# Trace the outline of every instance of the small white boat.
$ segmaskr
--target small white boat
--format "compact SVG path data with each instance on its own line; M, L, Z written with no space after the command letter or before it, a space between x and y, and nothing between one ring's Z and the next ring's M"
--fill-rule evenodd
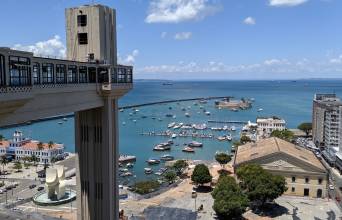
M63 121L67 121L68 119L67 118L63 118Z
M210 115L211 113L208 111L205 112L206 115Z
M230 130L231 128L231 131L236 131L236 127L235 126L231 126Z
M134 119L133 122L136 123L138 121Z
M150 159L146 161L147 163L151 165L158 164L160 163L160 160L156 159Z
M152 174L153 172L154 171L150 168L144 168L144 173L147 174Z
M133 168L134 165L131 163L127 163L126 167L129 168Z
M196 151L192 148L190 147L186 147L181 151L189 153L193 153Z
M190 113L186 112L185 115L186 117L190 117Z
M232 136L230 135L226 135L226 140L231 141L232 141Z
M183 125L177 124L172 128L177 129L178 129Z
M173 122L167 125L169 126L166 127L170 128L173 128L176 124L177 123Z
M228 131L228 126L224 125L226 126L223 126L222 130L226 131L227 129Z
M220 136L216 138L220 141L225 141L226 139L226 137L224 136Z
M263 111L263 110L264 109L260 108L256 111L260 112Z
M161 158L160 159L164 161L170 161L174 160L174 156L172 156L168 154L161 156Z
M122 122L123 125L126 125L126 122Z
M176 117L176 115L173 115L172 118L175 119Z
M172 133L171 138L176 138L177 136L177 134L173 134Z
M123 112L125 110L122 108L118 111Z
M63 122L59 121L58 124L63 124Z
M158 121L162 121L162 119L160 118L158 118Z
M197 142L198 141L193 141L189 143L188 146L191 147L203 147L203 143Z

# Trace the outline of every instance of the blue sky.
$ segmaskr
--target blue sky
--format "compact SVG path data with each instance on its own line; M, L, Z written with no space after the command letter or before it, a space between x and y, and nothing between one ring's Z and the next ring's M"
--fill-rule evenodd
M342 78L342 0L150 0L99 0L94 2L104 4L117 9L118 54L121 63L134 65L135 73L135 78L170 79L278 79L301 78ZM37 0L33 1L15 0L1 0L0 16L1 24L0 46L6 46L24 50L31 50L38 54L62 56L65 54L65 29L64 8L90 3L93 1L73 0Z

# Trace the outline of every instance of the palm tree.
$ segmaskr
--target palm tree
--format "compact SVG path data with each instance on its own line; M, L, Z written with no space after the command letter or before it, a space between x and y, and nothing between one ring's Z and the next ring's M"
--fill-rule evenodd
M54 163L57 162L57 158L55 156L51 158L51 161L52 167Z
M0 162L3 168L3 173L5 170L5 168L4 168L8 163L9 162L6 156L4 155L2 155L1 158Z
M37 170L36 162L38 161L38 159L36 155L32 155L30 158L30 159L34 164L35 168L36 166L36 172Z
M37 148L39 152L40 150L39 157L40 155L40 160L39 160L41 163L42 159L42 152L40 152L44 149L43 144L44 143L40 142L37 144Z
M55 144L51 141L49 141L48 143L48 147L50 150L53 146Z

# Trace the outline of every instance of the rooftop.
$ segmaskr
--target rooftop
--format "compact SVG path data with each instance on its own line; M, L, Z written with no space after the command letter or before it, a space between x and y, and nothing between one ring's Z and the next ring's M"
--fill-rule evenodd
M31 140L26 143L25 143L20 147L24 150L36 150L38 149L38 145L40 142L35 140ZM0 141L0 148L5 148L9 147L10 143L11 142L7 140L4 140ZM65 145L61 144L54 143L51 145L51 149L55 149L63 147ZM49 150L49 144L47 143L42 143L42 146L44 150Z
M238 147L234 163L234 165L237 165L248 162L255 159L264 157L272 154L283 153L290 156L302 161L303 162L322 170L325 170L324 166L321 163L316 157L313 152L310 151L295 145L291 143L275 137L260 140L255 143L248 143L244 145Z

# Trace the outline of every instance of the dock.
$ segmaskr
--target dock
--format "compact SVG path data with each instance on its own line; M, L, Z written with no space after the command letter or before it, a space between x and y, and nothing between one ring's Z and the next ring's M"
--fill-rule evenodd
M248 122L244 121L233 121L235 120L230 121L226 121L212 120L208 120L208 123L215 123L230 124L248 124Z
M234 98L231 96L219 96L215 97L208 97L190 98L184 99L168 100L152 102L140 104L130 105L119 107L121 109L127 109L140 107L152 105L161 104L173 103L180 102L191 101L208 100L222 99L229 98Z

